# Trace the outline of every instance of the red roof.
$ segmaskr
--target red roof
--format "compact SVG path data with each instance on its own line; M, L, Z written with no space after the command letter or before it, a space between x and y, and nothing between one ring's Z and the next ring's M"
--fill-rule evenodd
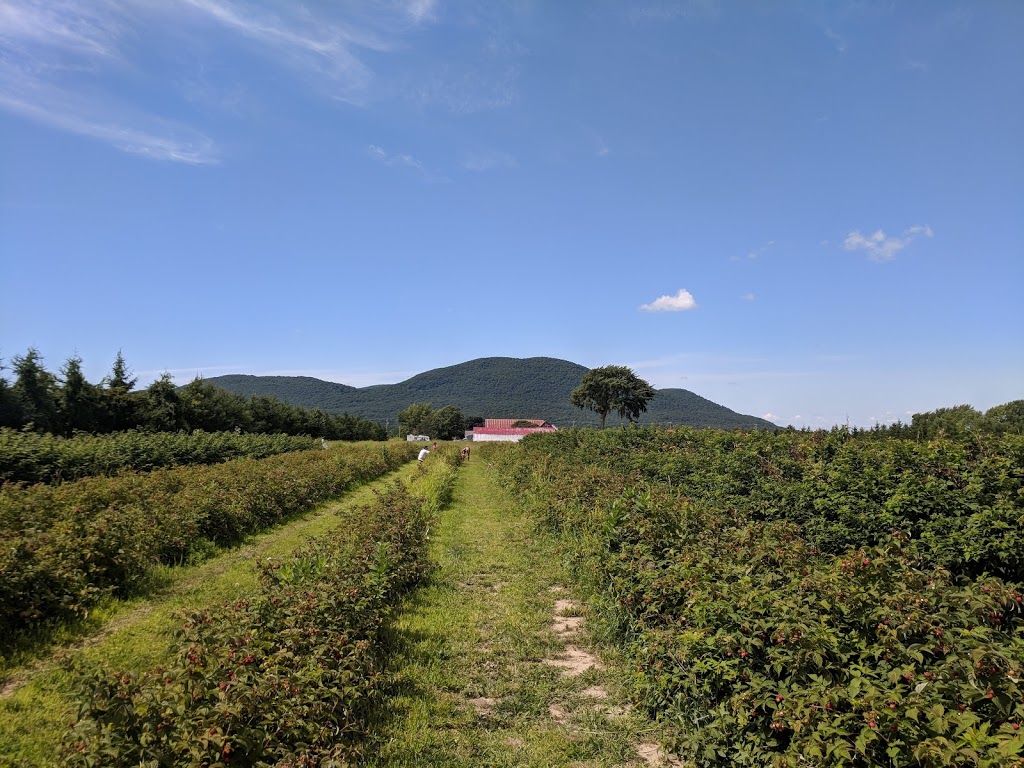
M487 429L506 429L513 428L512 425L516 423L525 421L533 424L537 427L545 426L547 422L541 419L485 419L483 427Z
M549 425L529 428L524 427L514 428L476 427L472 430L472 434L505 435L525 435L540 432L551 432L556 431L555 427Z

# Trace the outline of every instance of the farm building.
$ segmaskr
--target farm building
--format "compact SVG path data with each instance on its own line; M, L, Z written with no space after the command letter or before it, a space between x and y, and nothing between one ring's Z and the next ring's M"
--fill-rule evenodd
M496 441L517 442L527 435L539 432L551 432L556 431L556 427L543 420L537 419L485 419L484 425L476 427L472 430L466 432L466 438L475 441ZM523 426L524 422L528 422L534 426Z

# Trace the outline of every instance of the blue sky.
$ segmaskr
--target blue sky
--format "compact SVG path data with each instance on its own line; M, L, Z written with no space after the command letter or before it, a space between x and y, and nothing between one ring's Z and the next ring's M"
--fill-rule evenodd
M962 402L983 409L1024 396L1024 4L1016 0L868 2L447 2L437 0L344 3L248 0L0 0L0 356L6 361L34 345L54 372L76 351L91 381L103 377L120 349L143 385L168 370L178 382L226 373L309 375L358 386L396 382L426 370L487 356L552 356L591 366L626 364L657 387L683 387L738 411L797 426L867 425Z

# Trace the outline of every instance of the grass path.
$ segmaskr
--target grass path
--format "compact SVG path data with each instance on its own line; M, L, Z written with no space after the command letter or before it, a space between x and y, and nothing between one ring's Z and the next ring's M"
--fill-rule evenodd
M524 519L497 484L487 463L476 456L461 469L454 503L443 514L432 536L431 555L438 567L426 586L416 591L397 618L391 640L395 646L395 679L388 709L378 722L368 764L374 768L443 766L447 768L497 766L666 766L650 724L629 711L609 669L589 653L584 621L565 580L552 538L537 532L531 520Z
M274 529L251 537L247 542L197 566L163 569L159 576L161 586L157 592L138 599L112 603L97 611L97 617L89 621L91 632L87 637L79 636L58 653L6 671L0 689L0 768L11 766L45 766L55 764L62 732L75 716L75 705L69 693L69 677L59 661L64 656L78 656L91 660L100 660L113 668L138 671L157 665L164 659L171 634L178 625L180 611L238 599L256 590L258 584L255 560L286 556L310 538L337 526L343 511L369 500L373 488L396 477L409 478L417 467L411 463L299 518Z

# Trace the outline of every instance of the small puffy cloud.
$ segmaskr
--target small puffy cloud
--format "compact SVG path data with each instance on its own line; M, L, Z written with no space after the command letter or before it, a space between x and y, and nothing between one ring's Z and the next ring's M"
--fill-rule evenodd
M769 421L775 421L778 417L777 415L770 412L767 412L762 415L761 419L762 418Z
M663 295L652 302L648 304L641 305L640 309L645 311L662 312L672 312L685 311L695 309L697 305L692 295L686 289L680 289L675 296Z
M898 252L906 247L918 236L933 237L933 230L927 226L916 225L904 230L901 236L887 236L883 230L879 229L870 235L864 235L858 230L851 231L843 242L844 249L848 251L863 251L867 253L869 259L881 263L893 260Z
M751 292L746 292L748 293L743 294L741 298L746 301L754 301L755 299L755 294Z

